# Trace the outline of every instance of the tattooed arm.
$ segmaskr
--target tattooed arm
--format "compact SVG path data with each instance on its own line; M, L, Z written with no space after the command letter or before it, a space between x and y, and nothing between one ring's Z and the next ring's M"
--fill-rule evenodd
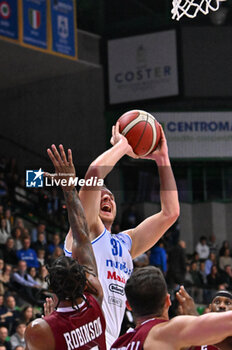
M73 163L71 149L68 150L68 160L67 158L62 145L59 146L59 153L55 145L51 145L51 149L48 149L48 154L55 168L56 173L55 175L56 179L60 179L62 184L61 186L63 191L68 213L69 223L73 233L72 256L82 265L86 268L87 280L87 288L88 292L94 295L98 300L101 303L103 296L102 288L97 276L97 267L91 243L89 239L88 225L87 224L84 212L78 193L73 184L72 179L75 178L75 169Z

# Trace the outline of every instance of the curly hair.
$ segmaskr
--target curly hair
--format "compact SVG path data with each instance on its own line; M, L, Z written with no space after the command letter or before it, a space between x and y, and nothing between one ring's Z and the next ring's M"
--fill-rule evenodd
M56 294L58 298L58 307L60 301L67 300L71 301L73 308L77 298L81 297L85 299L83 295L84 290L86 285L86 271L84 267L78 263L75 259L63 256L55 260L50 266L46 266L49 274L46 278L47 283L48 281L49 290Z

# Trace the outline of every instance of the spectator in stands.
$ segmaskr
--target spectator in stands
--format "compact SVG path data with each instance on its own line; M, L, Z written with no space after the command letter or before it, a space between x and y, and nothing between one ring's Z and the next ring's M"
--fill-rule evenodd
M14 221L12 214L11 216L11 212L10 208L9 208L5 210L5 215L6 225L6 229L9 235L11 235L11 233Z
M40 266L39 268L38 277L35 278L36 282L39 284L42 289L47 290L48 288L48 284L46 280L46 275L47 277L48 273L46 266L44 265L45 266Z
M203 292L201 288L200 290L201 282L199 275L198 266L196 261L192 261L191 263L190 272L192 283L193 283L191 287L190 292L192 296L196 301L198 303L202 303L203 297Z
M10 342L7 340L8 336L8 329L5 327L0 327L0 344L6 347L6 350L12 350L12 349Z
M34 304L42 304L42 300L38 300L38 289L40 289L40 285L27 273L27 265L26 261L21 260L18 264L18 269L15 273L14 271L12 278L14 287L21 297L25 299Z
M0 274L0 283L1 283L3 287L4 292L5 294L7 290L11 289L11 285L10 281L12 273L12 266L8 264L4 264L3 272L1 276Z
M46 240L46 225L43 223L39 223L36 229L35 227L32 231L31 236L32 242L36 242L38 238L39 233L43 233L45 238L45 242Z
M1 281L0 286L0 294L3 295L5 294L5 289L3 284Z
M168 263L167 280L169 285L173 287L175 284L179 285L184 283L185 274L186 270L186 256L185 252L186 244L183 240L180 240L176 246L172 247L168 255Z
M205 262L205 269L206 275L209 275L211 271L211 267L215 264L216 266L216 255L214 253L210 253L208 258Z
M133 260L134 267L138 268L148 266L149 264L149 258L147 253L144 253L138 256L134 259Z
M31 305L26 305L28 306L25 306L21 312L21 321L27 325L32 321L33 321L35 317L34 318L33 309Z
M191 268L191 266L188 262L186 265L186 270L184 278L184 285L186 288L189 287L193 286L193 281L192 276L190 272Z
M30 233L28 228L24 228L22 231L22 242L24 238L28 238L29 237L31 239Z
M21 346L17 346L12 350L25 350L25 347L24 347L20 345ZM0 348L0 350L1 350L1 349Z
M161 239L151 248L150 259L150 265L152 265L160 268L163 273L166 274L167 270L167 256L166 251L164 247L164 243L162 239Z
M50 265L52 261L53 261L59 257L63 255L63 251L60 247L56 247L51 257L48 261L49 265Z
M6 300L5 311L4 309L5 312L0 315L1 322L1 326L3 326L7 327L9 334L12 334L16 329L16 325L19 320L20 316L19 308L16 306L16 302L14 296L10 295L9 295ZM2 309L1 313L3 311Z
M199 254L199 258L202 259L207 259L209 255L210 249L209 251L209 246L207 244L207 240L205 236L201 236L198 243L197 243L195 251Z
M23 240L23 248L17 251L17 256L19 260L23 260L26 261L27 265L27 267L34 267L38 268L39 267L39 263L37 259L37 255L34 249L30 248L31 243L31 239L29 237L25 237Z
M0 245L4 245L5 244L7 239L10 235L7 231L7 224L6 219L2 218L4 219L1 219L0 235Z
M11 337L10 340L11 345L13 350L18 346L22 346L24 349L26 345L25 342L24 335L26 327L26 324L21 322L17 324L16 331Z
M45 265L45 253L46 253L44 249L38 249L37 254L37 258L40 265L41 266Z
M195 261L197 264L198 269L200 266L200 261L199 254L196 252L194 252L192 257L192 261Z
M217 266L215 264L213 265L212 265L210 274L207 277L208 286L212 289L218 290L219 286L223 281L218 272Z
M216 241L216 236L213 234L211 234L209 238L208 247L209 245L210 252L214 253L217 257L219 247L218 246L217 242Z
M4 295L2 294L0 294L0 314L1 312L1 311L4 307L5 309L4 302Z
M228 240L224 240L226 241L223 241L222 245L219 251L219 256L223 256L225 252L225 249L229 248L230 249L229 243Z
M36 252L37 254L38 250L39 249L44 249L46 253L44 254L47 255L48 253L48 247L46 243L45 236L44 232L39 232L38 234L38 238L36 242L32 243L32 247Z
M201 281L199 277L199 271L197 265L198 264L194 261L192 261L190 271L191 277L192 275L193 285L199 287L201 286Z
M52 255L56 247L60 247L62 250L64 247L63 243L61 243L60 235L57 232L55 235L54 233L52 240L52 244L51 242L48 246L48 249L49 255Z
M15 222L15 228L18 227L22 229L23 230L25 228L24 223L22 218L18 217Z
M232 290L232 270L231 265L226 265L224 268L223 272L222 270L222 278L223 282L225 285L227 289Z
M200 281L200 285L202 288L206 288L207 286L207 276L205 270L205 263L206 262L202 261L200 263L199 273L198 271Z
M224 253L221 257L220 255L219 262L219 268L222 270L224 270L226 265L228 265L232 266L232 257L230 255L230 250L229 248L225 248Z
M0 343L0 350L7 350L5 346L6 345L1 345ZM18 349L13 349L16 350L20 350ZM24 350L24 349L23 348L23 350Z
M29 267L28 270L28 274L35 280L37 273L37 271L35 267Z
M11 237L10 236L7 240L5 245L2 251L3 258L4 262L11 265L16 266L18 262L18 258L16 252L14 248L14 243L15 245L14 239Z
M22 243L22 229L20 227L16 227L13 231L14 245L16 251L20 250L20 248L21 250L23 246Z
M4 260L2 259L0 259L0 275L2 275L4 267Z

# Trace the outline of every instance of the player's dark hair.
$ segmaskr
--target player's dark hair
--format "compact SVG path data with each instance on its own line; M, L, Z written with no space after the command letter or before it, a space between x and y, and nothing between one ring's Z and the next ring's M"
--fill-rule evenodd
M77 298L81 297L84 299L83 293L86 285L86 276L84 267L78 263L75 259L63 256L56 259L51 265L47 267L49 274L46 278L49 286L49 290L55 293L58 298L58 306L61 301L68 300L72 302L72 306L74 307Z
M167 286L161 270L153 266L147 266L147 267L135 269L130 277L127 282L125 288L126 295L129 303L135 316L144 316L153 314L158 317L162 315L163 308L164 306L167 293Z

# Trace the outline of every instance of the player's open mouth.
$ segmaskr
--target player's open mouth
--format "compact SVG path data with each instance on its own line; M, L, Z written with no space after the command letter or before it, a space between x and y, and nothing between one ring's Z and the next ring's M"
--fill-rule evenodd
M107 204L104 204L101 208L102 211L111 213L111 206Z

